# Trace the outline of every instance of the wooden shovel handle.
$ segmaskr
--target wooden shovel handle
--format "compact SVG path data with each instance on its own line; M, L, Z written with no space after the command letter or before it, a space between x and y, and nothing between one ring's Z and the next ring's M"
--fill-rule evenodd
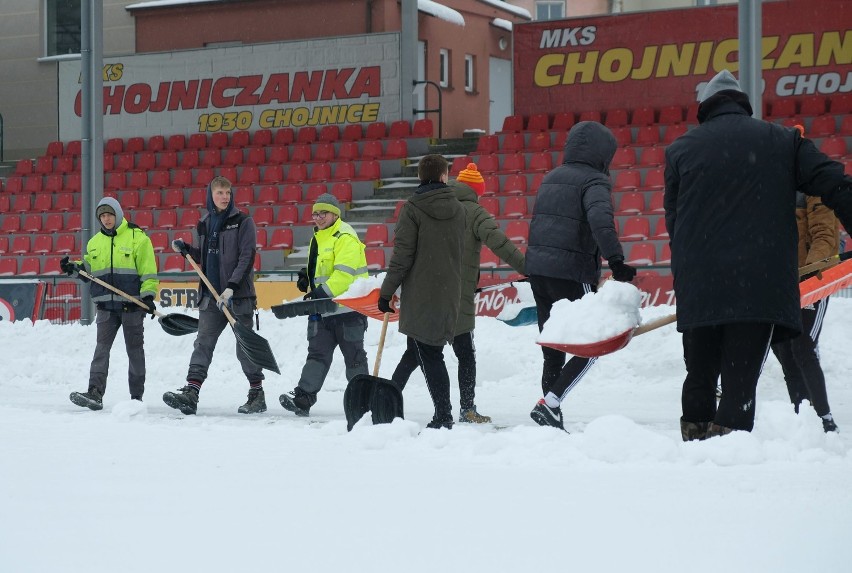
M195 271L199 276L214 297L217 303L220 301L220 296L209 280L199 266L188 253L185 257ZM236 321L228 310L227 306L223 305L222 310L232 328Z
M637 336L670 324L677 321L677 314L672 314L651 321L635 328L633 332L633 336Z
M378 374L382 356L384 344L385 341L390 314L391 313L384 313L382 328L380 335L376 357L372 374L374 377L378 377Z
M83 270L79 270L78 274L89 280L98 284L110 290L141 307L150 313L149 307L144 303L138 299L100 279L95 277ZM153 314L158 317L165 316L156 310L154 310Z

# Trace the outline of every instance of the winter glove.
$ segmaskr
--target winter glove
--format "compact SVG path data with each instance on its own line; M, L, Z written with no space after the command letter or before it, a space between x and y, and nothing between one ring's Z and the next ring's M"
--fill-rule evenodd
M306 268L303 268L298 272L297 287L301 292L307 292L309 288L309 279Z
M392 307L390 298L380 297L377 304L378 309L383 313L395 313L395 311Z
M220 311L225 307L232 308L232 299L234 292L232 288L226 288L220 295L217 305Z
M63 272L69 276L74 277L79 276L79 271L84 269L83 268L82 264L71 262L68 256L65 256L60 262L60 267Z
M176 239L172 241L172 247L173 251L180 254L185 258L186 258L189 253L188 246L182 239Z
M621 282L631 282L635 277L637 272L635 268L624 263L623 257L618 256L607 259L614 280Z
M151 295L147 295L141 299L143 303L145 303L148 308L147 312L151 314L151 318L153 319L155 315L156 311L156 306L154 301L154 297Z
M329 296L323 288L317 288L312 291L308 292L303 298L303 300L330 298Z

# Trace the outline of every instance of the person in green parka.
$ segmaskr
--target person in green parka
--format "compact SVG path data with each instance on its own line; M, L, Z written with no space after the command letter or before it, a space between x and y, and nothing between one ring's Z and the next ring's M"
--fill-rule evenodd
M475 403L476 364L474 336L476 308L475 297L479 281L481 248L483 243L518 273L523 274L525 261L524 255L505 235L494 218L477 200L485 192L485 183L475 163L471 163L449 185L464 208L466 220L462 266L462 286L459 313L452 344L453 350L458 360L458 377L460 397L459 423L490 423L492 418L478 413ZM410 347L403 355L391 378L403 390L412 372L418 367L416 353Z

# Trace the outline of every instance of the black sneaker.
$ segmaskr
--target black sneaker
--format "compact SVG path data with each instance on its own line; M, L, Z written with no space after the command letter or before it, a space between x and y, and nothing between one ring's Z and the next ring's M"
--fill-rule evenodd
M72 403L81 407L86 407L94 411L102 410L103 406L102 401L102 393L94 388L90 388L87 392L83 393L76 392L72 392L69 397Z
M830 418L822 418L822 422L825 433L832 432L838 432L838 428L836 424L833 419L834 418L828 417Z
M444 428L450 430L453 428L453 423L452 418L445 420L441 420L437 418L433 418L428 424L427 422L426 428L433 429L440 429Z
M163 400L168 406L179 410L186 415L192 415L196 414L197 408L197 404L199 399L198 390L194 387L187 385L174 392L166 392L163 396Z
M316 397L309 394L297 388L289 393L280 395L279 400L281 406L301 417L308 417L311 406L316 402Z
M542 397L530 413L531 419L541 426L548 426L560 429L564 431L564 427L562 413L560 407L550 408Z
M265 394L262 388L250 389L248 393L248 398L246 403L238 408L238 413L245 414L261 413L266 411L267 408L265 400Z

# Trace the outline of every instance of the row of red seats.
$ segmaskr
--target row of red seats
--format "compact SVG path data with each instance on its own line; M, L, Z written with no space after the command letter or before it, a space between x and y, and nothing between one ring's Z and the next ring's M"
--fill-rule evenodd
M698 103L692 103L685 109L678 105L662 107L658 112L652 107L643 107L633 110L621 109L585 111L576 116L571 112L560 112L551 117L547 114L533 114L526 120L522 115L512 115L505 118L500 133L531 131L567 131L578 121L597 121L612 128L628 126L641 127L655 124L672 125L684 122L697 123ZM852 113L852 94L842 94L831 98L819 95L807 96L798 101L792 98L785 98L766 105L765 117L776 118L800 116L820 116L828 113L839 115Z
M80 209L80 193L69 193L23 193L15 195L0 194L0 213L27 213L32 211L43 212L68 212Z
M404 120L393 122L389 125L383 122L368 123L365 130L361 124L347 124L342 129L337 125L328 125L321 128L306 125L297 131L292 128L282 128L275 131L263 129L252 132L245 131L204 133L196 133L189 136L178 134L170 136L155 135L150 137L113 138L107 139L104 143L105 151L112 154L125 152L160 151L181 151L185 149L201 149L212 148L221 149L229 147L240 148L252 146L261 147L302 143L372 140L410 138L433 138L434 127L431 119L419 119L412 124ZM57 157L64 155L81 156L81 144L79 140L66 142L56 141L48 143L46 156Z
M80 211L65 214L57 213L48 214L43 222L42 231L46 233L63 231L70 232L76 232L82 230L82 217ZM35 224L36 219L41 218L41 215L35 214L24 216L12 213L6 213L3 217L2 224L0 224L0 233L11 234L16 234L24 232L39 232L25 230L25 225L28 221L31 229Z
M405 139L374 140L361 143L357 142L278 145L258 147L174 151L105 153L103 157L103 171L144 171L204 167L236 167L322 162L402 159L408 157L408 145ZM14 176L20 177L36 175L65 174L80 171L81 164L77 157L66 155L55 157L46 155L36 158L34 165L32 160L24 159L17 162Z
M546 172L563 162L563 152L536 152L531 154L523 153L497 154L464 156L455 158L451 166L451 175L455 176L472 161L476 163L480 172L484 174L500 174L540 172ZM653 146L644 148L622 147L617 148L610 165L610 169L627 169L635 166L644 167L659 167L665 163L665 146Z
M70 233L56 234L39 234L33 237L19 234L12 237L0 236L0 255L53 254L70 254L79 252L75 233Z

